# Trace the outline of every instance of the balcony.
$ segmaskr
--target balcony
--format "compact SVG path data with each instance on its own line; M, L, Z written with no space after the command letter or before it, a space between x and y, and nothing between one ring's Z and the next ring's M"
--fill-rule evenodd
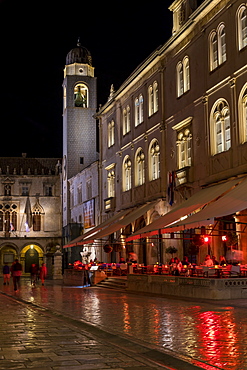
M116 203L115 205L116 201L115 203L115 197L111 197L104 199L104 208L105 212L107 212L114 211L115 209Z
M182 168L175 171L176 175L175 182L176 180L176 187L178 187L186 185L191 181L189 177L190 177L190 166L188 166L183 168Z

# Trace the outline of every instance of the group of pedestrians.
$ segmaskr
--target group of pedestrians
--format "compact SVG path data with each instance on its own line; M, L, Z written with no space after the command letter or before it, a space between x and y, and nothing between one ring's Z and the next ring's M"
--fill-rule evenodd
M11 275L13 279L14 291L16 291L21 288L20 287L20 278L22 274L22 266L18 259L15 259L15 260L11 266L11 268L6 262L3 268L3 271L4 285L9 285L10 281L10 277ZM32 264L31 267L30 274L31 272L31 283L34 287L39 277L43 286L47 275L47 268L44 262L39 269L36 264Z

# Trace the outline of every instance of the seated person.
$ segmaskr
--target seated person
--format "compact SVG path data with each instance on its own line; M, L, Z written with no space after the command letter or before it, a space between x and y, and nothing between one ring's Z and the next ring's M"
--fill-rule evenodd
M226 260L224 256L220 256L220 264L219 262L220 266L224 266L228 264L227 263Z
M210 256L211 255L206 255L203 265L209 267L213 266L214 264L213 265L213 261Z
M219 265L219 262L217 261L215 256L212 256L213 264L215 265Z

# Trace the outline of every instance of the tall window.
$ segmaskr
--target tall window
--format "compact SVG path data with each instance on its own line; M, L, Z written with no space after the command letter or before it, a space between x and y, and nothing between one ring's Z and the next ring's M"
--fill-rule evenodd
M240 143L244 143L247 142L247 85L246 83L242 90L239 97L239 123L240 125L239 129L240 139L239 137Z
M137 150L135 158L135 185L138 186L143 185L145 181L145 156L143 151L141 148Z
M143 97L141 94L139 97L135 99L135 126L137 126L143 122Z
M108 147L110 147L114 145L115 143L115 124L113 120L109 123L108 124Z
M177 96L179 97L184 94L184 93L190 89L190 73L189 58L186 56L184 59L177 64Z
M156 81L151 85L149 86L148 91L148 100L149 116L150 116L158 111L158 84Z
M74 103L75 107L86 108L88 108L88 88L85 84L81 83L78 84L74 86Z
M128 105L123 111L123 135L126 135L129 131L130 133L130 108Z
M151 181L159 178L160 176L160 149L158 141L155 139L151 142L149 150L149 180Z
M33 231L41 231L41 213L39 211L35 211L34 213L33 211Z
M127 191L131 189L131 161L129 156L126 156L123 163L123 184L122 182L123 187L123 191Z
M108 189L107 187L108 193L108 198L113 197L115 197L115 171L113 170L109 171L108 172L107 181L108 185Z
M210 69L211 71L215 69L220 65L225 62L227 57L226 54L226 39L225 26L224 24L220 24L217 28L217 29L212 31L209 38L210 42L210 46L209 50L210 54Z
M178 132L177 137L177 149L178 163L178 167L179 169L187 166L191 166L192 154L191 146L192 136L189 128L186 128Z
M230 114L229 107L228 103L224 100L219 100L214 106L211 116L211 149L212 155L220 153L228 150L231 146L231 141Z
M246 45L247 47L247 7L246 5L242 5L239 9L237 15L238 38L239 50L243 49Z

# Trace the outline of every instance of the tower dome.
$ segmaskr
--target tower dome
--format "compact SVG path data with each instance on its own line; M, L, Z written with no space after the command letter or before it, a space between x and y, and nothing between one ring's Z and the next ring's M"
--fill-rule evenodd
M77 63L87 64L91 66L92 66L92 58L90 53L85 47L81 46L81 44L79 40L78 39L77 46L77 47L72 49L67 55L66 60L66 65Z

